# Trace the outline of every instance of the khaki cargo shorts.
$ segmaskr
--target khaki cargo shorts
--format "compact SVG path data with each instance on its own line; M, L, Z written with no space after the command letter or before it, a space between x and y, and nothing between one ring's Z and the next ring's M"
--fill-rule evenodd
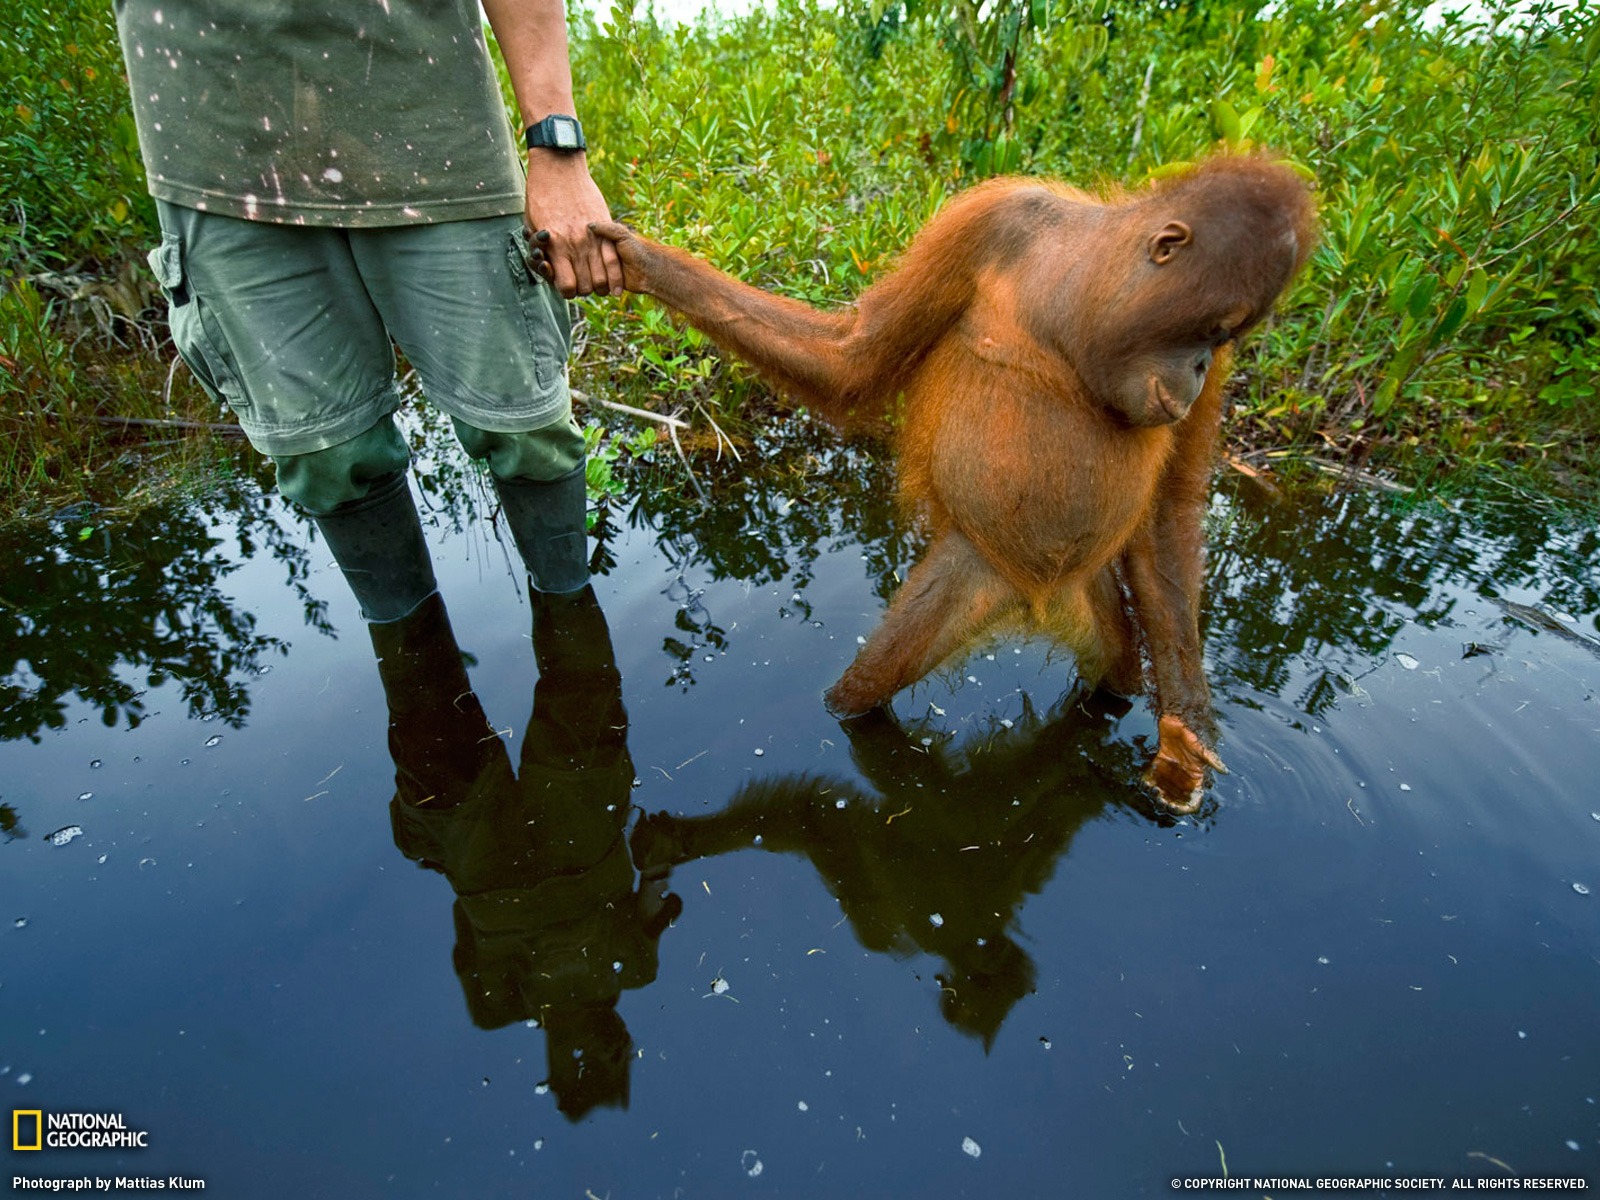
M571 324L566 303L548 282L527 266L527 232L520 214L422 225L351 229L271 224L204 212L157 201L163 239L148 259L168 299L170 329L179 353L203 385L233 412L254 447L274 457L310 454L354 439L399 407L393 341L416 369L427 399L461 423L491 433L521 433L571 421L566 367Z

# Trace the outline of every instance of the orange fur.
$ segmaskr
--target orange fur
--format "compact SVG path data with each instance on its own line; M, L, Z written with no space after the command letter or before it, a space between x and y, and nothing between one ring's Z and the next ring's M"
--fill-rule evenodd
M1309 253L1315 229L1309 190L1291 171L1258 157L1222 157L1144 191L1100 200L1059 184L1018 178L993 180L954 198L915 238L894 270L865 291L853 307L829 313L739 283L696 259L610 224L596 228L618 245L628 288L657 296L792 397L842 427L856 427L899 405L897 450L902 498L927 524L932 543L867 644L827 697L835 712L853 715L883 703L1001 620L1017 620L1060 636L1074 648L1084 678L1130 692L1141 686L1141 644L1162 721L1160 785L1186 780L1191 794L1171 800L1178 808L1195 801L1209 752L1209 696L1200 665L1201 524L1233 339L1262 318Z

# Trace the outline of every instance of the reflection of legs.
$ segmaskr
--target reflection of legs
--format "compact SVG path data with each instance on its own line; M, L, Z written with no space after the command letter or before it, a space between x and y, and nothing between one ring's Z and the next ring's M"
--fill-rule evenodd
M363 617L372 622L395 621L413 611L437 586L423 533L407 480L409 451L389 416L385 417L359 436L329 448L305 454L276 457L280 492L310 511L360 604Z
M456 434L469 454L488 462L509 528L537 591L569 594L583 588L589 579L587 566L585 457L583 435L569 413L543 428L521 433L499 433L481 430L457 418L454 422Z
M539 671L529 728L523 744L522 759L524 772L531 765L557 770L575 771L626 765L627 717L622 698L622 684L603 611L589 586L568 595L536 595L533 599L533 645ZM626 814L633 770L628 765L620 796L608 795L604 800L615 803L619 826Z
M857 715L887 702L898 690L918 681L999 618L1006 609L1020 606L1021 597L959 532L947 531L938 537L923 560L911 572L880 625L844 675L827 693L828 708L837 716Z
M442 598L434 594L404 619L368 626L389 712L389 745L396 769L397 790L402 803L432 811L454 807L470 797L492 770L504 786L510 783L504 747L495 736L470 685Z

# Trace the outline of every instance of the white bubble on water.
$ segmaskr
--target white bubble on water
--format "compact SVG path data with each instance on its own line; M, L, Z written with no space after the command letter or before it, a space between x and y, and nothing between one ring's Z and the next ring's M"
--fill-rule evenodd
M26 917L17 917L13 923L15 928L20 929L25 928L28 924L30 920Z
M208 748L213 747L220 743L223 739L222 735L218 734L206 740L204 746Z
M549 1082L542 1082L535 1085L534 1092L537 1095L543 1095L549 1093L550 1087Z
M46 835L46 839L52 846L65 846L83 835L83 827L76 825L68 825Z
M1586 885L1580 882L1574 882L1572 885L1573 890L1580 895L1590 895L1590 888Z
M1416 670L1420 665L1420 661L1410 655L1403 652L1399 652L1394 655L1397 662L1406 670Z
M980 1145L972 1138L969 1136L963 1138L961 1145L962 1151L969 1156L976 1159L981 1155L982 1151Z
M940 913L934 912L928 918L931 925L937 928L941 927L944 923L944 919Z
M741 1156L741 1166L749 1177L754 1178L762 1174L765 1167L755 1150L745 1150Z
M79 794L77 798L80 802L90 800L95 794L91 791L86 791Z

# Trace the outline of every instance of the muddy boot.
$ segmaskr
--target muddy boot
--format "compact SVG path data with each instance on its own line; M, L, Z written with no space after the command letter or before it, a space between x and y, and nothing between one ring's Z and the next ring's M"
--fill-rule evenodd
M494 480L510 530L536 590L548 593L564 594L579 591L589 582L586 525L586 490L584 465L580 465L567 474L548 482Z
M374 623L396 621L414 611L424 599L438 590L417 511L410 492L406 473L401 471L379 482L367 496L313 517L359 603L363 618Z

